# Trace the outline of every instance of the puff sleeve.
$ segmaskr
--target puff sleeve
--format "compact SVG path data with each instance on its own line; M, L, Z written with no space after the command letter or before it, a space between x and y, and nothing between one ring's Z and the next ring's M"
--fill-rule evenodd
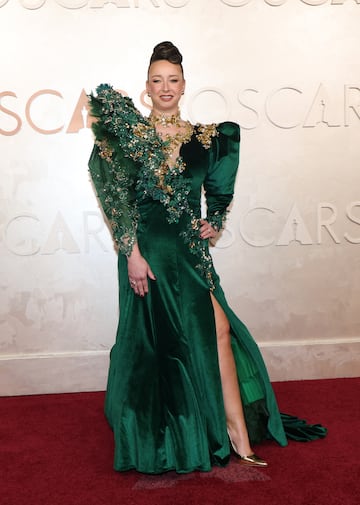
M240 134L240 129L238 124L231 122L225 122L219 124L217 128L218 134L213 140L210 150L210 160L208 172L205 179L204 184L205 195L207 207L207 220L216 229L221 229L225 220L228 207L233 197L235 181L239 162Z

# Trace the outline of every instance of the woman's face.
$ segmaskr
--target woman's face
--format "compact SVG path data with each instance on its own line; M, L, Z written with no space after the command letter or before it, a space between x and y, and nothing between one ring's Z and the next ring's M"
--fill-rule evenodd
M184 80L180 65L171 63L166 60L160 60L151 64L149 70L148 79L146 83L146 89L152 100L154 112L171 114L175 114L177 111L179 101L185 89L185 80Z

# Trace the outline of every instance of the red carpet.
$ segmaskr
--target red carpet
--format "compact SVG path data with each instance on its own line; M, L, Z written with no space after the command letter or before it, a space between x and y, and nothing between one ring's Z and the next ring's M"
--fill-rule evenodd
M269 463L268 469L243 468L234 459L226 469L215 468L212 472L181 475L170 473L159 476L148 476L133 472L121 474L112 471L112 434L103 416L104 393L88 393L0 398L1 427L0 432L0 505L233 505L360 505L360 443L360 378L314 381L275 383L274 388L282 411L299 416L312 423L320 422L330 430L327 438L309 443L291 442L287 448L281 448L272 442L266 442L256 449Z

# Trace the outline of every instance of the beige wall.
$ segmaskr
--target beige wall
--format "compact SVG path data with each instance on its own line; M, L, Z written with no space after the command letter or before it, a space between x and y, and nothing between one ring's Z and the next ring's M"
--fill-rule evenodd
M0 0L1 87L0 92L0 395L104 389L110 348L113 342L117 323L116 256L87 174L87 161L93 143L82 98L100 82L109 82L128 93L145 112L141 99L151 48L161 40L172 39L183 52L188 88L182 106L183 116L195 121L237 120L242 128L241 162L236 189L236 196L226 229L212 251L229 303L251 330L262 349L273 380L284 380L359 375L360 321L360 142L360 50L359 35L360 1L346 0L113 0Z

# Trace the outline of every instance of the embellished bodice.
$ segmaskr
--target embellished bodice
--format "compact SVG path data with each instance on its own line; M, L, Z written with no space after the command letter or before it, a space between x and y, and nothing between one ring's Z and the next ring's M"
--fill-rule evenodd
M234 123L228 122L217 125L194 125L188 139L180 146L180 155L172 165L168 163L168 142L160 138L151 122L136 109L131 99L123 96L108 85L102 85L97 88L97 96L89 95L91 111L96 120L93 126L95 137L95 145L89 163L90 173L120 252L129 255L136 241L136 232L141 202L150 199L163 205L166 210L168 224L177 223L183 216L187 216L188 228L183 233L184 241L188 243L192 253L197 254L201 260L201 270L208 271L212 259L207 251L207 245L199 236L200 221L199 216L200 197L204 187L208 206L207 218L212 225L220 229L225 219L227 208L232 198L239 153L239 127Z

